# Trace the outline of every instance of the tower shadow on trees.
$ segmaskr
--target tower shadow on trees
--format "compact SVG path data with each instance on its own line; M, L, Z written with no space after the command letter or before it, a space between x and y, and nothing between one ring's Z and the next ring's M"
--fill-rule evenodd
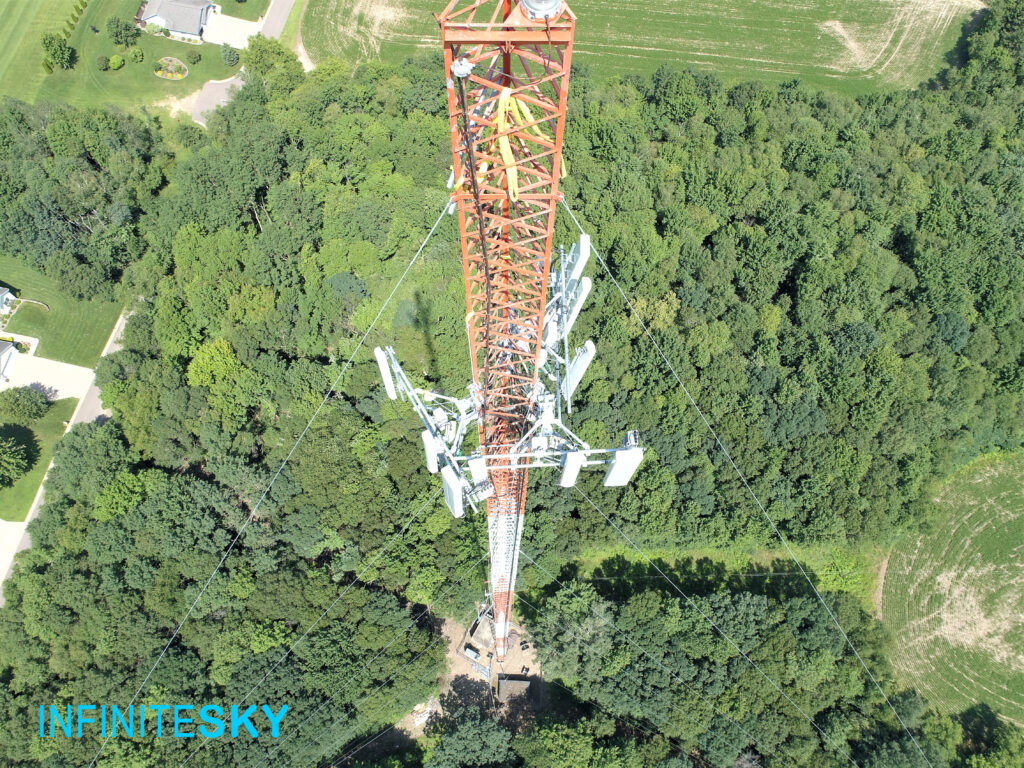
M414 327L422 336L427 359L428 375L431 381L440 382L441 378L440 368L438 363L434 338L435 333L430 323L432 303L430 299L426 297L422 291L417 290L414 295L415 308Z
M581 577L577 568L573 566L564 568L562 578L581 578L592 583L601 596L620 603L637 594L653 589L674 597L680 596L669 581L674 582L685 595L700 596L725 591L745 591L781 600L799 596L813 597L813 593L805 578L790 560L777 559L767 563L749 564L741 571L729 569L723 562L709 558L683 558L673 564L660 559L653 560L654 565L616 554L598 564L589 577ZM804 568L810 577L817 582L816 574L805 563Z

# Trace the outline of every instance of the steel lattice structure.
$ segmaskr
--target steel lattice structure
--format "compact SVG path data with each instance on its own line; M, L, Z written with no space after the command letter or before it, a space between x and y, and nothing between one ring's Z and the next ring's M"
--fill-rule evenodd
M527 0L514 6L510 0L479 0L469 3L453 0L438 18L444 47L455 185L453 200L458 208L473 377L480 400L479 434L484 455L506 454L528 432L535 402L560 174L564 172L561 156L575 21L572 11L559 0ZM497 457L487 463L494 494L486 500L491 557L490 591L493 604L497 658L505 656L526 493L527 469L509 467L509 461Z

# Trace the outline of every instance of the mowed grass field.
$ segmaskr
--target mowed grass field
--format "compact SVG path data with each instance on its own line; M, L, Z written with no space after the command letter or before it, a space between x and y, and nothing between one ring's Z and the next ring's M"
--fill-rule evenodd
M880 612L894 639L892 662L900 682L921 691L938 710L954 714L979 703L987 704L995 713L1024 727L1024 455L979 460L949 483L934 502L940 520L931 533L909 537L893 550L886 569Z
M0 13L3 22L0 26L0 94L14 97L27 101L33 101L36 93L46 74L42 66L43 54L41 43L42 35L47 32L59 32L74 7L75 0L3 0Z
M946 54L955 47L964 23L983 6L980 0L808 0L794 3L783 0L711 0L702 4L675 0L575 0L569 3L578 18L574 61L587 65L598 74L651 73L664 62L714 71L728 82L750 79L781 81L798 77L811 84L851 93L867 92L882 85L915 86L937 73L946 63ZM356 61L380 55L394 61L418 49L439 47L439 32L430 11L443 11L443 0L425 7L420 0L309 0L302 24L302 42L314 62L333 56Z
M95 366L120 313L121 306L113 302L77 300L63 292L55 281L32 269L21 260L8 256L0 256L0 283L13 289L19 298L32 299L43 302L49 306L49 311L36 305L24 304L20 306L6 328L6 332L23 334L39 338L40 344L37 354L44 357L91 368Z
M0 519L11 521L21 521L26 517L51 460L54 447L65 431L65 422L71 418L78 401L74 398L66 398L52 403L46 413L29 428L8 424L0 424L0 436L14 438L20 442L31 446L31 468L10 487L0 488Z

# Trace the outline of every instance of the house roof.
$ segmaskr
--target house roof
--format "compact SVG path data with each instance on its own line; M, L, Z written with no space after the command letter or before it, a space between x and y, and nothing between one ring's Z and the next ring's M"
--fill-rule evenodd
M213 4L207 0L150 0L147 5L141 17L146 20L159 16L164 20L168 29L172 31L200 35L203 22L205 10Z
M0 299L9 294L11 292L8 288L0 286Z
M14 347L13 342L7 341L0 341L0 355L2 355L10 349Z

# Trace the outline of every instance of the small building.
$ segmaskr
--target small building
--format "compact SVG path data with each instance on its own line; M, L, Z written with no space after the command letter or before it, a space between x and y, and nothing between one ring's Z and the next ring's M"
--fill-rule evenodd
M149 0L140 10L137 18L142 26L153 24L168 30L173 34L191 40L200 41L203 29L211 14L215 12L215 5L207 0Z
M500 675L498 680L497 695L498 700L502 703L507 703L514 698L526 697L530 694L531 681L527 678L523 676L511 675Z
M13 342L7 341L0 341L0 380L4 380L9 376L13 367L13 363L17 350Z
M12 292L7 287L0 287L0 314L7 314L11 311L14 302L16 298Z
M478 650L471 645L467 644L464 647L464 654L471 659L475 661L479 660L480 654Z

